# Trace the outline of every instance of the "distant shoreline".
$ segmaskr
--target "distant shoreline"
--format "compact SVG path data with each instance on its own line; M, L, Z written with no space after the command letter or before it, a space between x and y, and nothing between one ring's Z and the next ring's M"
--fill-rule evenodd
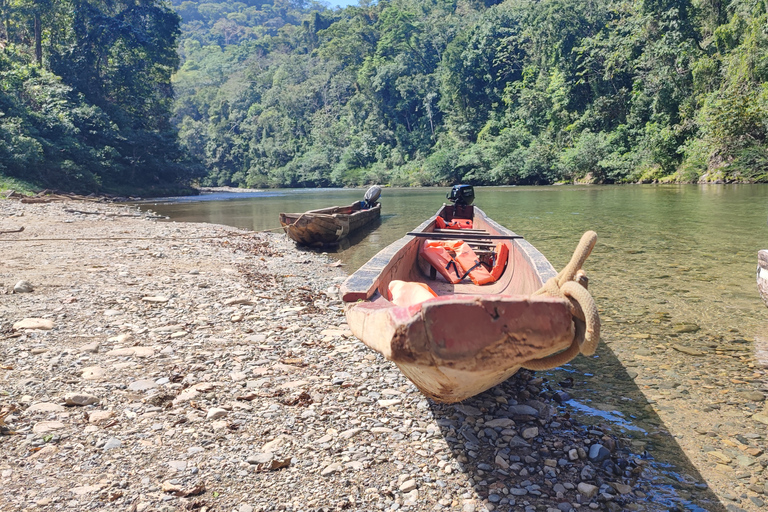
M264 192L264 189L255 189L245 188L231 187L225 186L223 187L200 187L196 189L203 193L215 193L219 192L236 193L243 193Z

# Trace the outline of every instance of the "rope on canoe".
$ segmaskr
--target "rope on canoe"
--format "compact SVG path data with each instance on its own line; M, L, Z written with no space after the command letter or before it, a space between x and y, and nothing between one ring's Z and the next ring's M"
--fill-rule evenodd
M522 365L525 369L534 370L546 370L560 366L570 361L580 353L586 356L594 355L600 336L600 320L596 304L587 289L587 278L581 267L591 252L597 240L597 234L593 231L587 231L582 237L570 261L557 276L551 278L537 291L533 295L547 295L553 297L566 299L569 303L575 327L575 335L570 347L564 351L541 358L529 361Z

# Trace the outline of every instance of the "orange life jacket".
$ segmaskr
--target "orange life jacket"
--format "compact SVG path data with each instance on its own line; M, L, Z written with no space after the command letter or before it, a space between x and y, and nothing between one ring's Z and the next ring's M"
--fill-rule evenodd
M404 307L408 307L419 304L432 298L437 297L437 294L426 284L418 282L409 282L398 280L393 280L388 284L389 297L391 302L398 306Z
M440 216L436 217L436 227L439 229L473 229L473 221L470 219L455 219L450 221L446 221L445 219Z
M491 273L494 282L498 280L504 272L508 257L509 251L507 245L502 242L497 244L495 252L495 259Z
M474 252L468 244L461 240L438 241L426 239L421 249L421 255L448 281L453 284L459 283L467 274L476 285L486 284L495 281L490 272L484 268Z

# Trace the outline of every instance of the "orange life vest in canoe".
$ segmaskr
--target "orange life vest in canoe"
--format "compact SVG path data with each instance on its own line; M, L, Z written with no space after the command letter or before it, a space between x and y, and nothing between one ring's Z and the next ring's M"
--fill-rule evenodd
M448 281L453 284L458 283L468 275L475 285L482 285L495 281L490 272L484 268L474 252L468 244L461 240L451 240L445 241L425 240L421 250L421 255Z
M389 298L391 302L398 306L405 307L409 307L423 302L432 298L437 297L437 294L426 284L418 282L409 282L398 280L393 280L388 284Z
M493 266L491 270L491 274L494 282L498 280L504 272L509 254L509 250L506 244L500 242L496 245L495 256Z
M439 229L473 229L473 221L470 219L455 219L450 221L446 221L445 219L440 216L437 216L436 221L436 227Z

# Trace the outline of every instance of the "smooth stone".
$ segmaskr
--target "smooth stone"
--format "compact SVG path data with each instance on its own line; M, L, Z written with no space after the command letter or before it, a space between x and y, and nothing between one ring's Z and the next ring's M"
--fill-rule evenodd
M531 427L524 429L521 434L524 439L529 440L534 438L538 436L539 435L539 431L538 427Z
M125 343L132 340L134 336L130 333L122 333L114 337L108 338L109 343L110 342Z
M672 345L673 349L686 354L694 356L701 356L706 355L706 352L700 351L692 348L677 344Z
M13 330L40 329L38 330L49 330L53 329L54 325L53 321L48 319L36 318L26 318L13 324Z
M128 385L128 389L132 391L144 391L158 387L158 385L155 381L147 379L140 380L134 381Z
M82 378L86 380L100 380L106 376L106 369L96 366L89 367L83 368L82 373Z
M61 429L67 427L64 423L57 421L43 421L35 424L33 428L33 432L40 434L49 432Z
M333 463L321 470L321 476L325 477L337 472L341 470L341 464L339 463Z
M101 490L101 486L97 485L92 485L90 486L83 486L77 487L70 489L70 492L79 496L81 496L95 492Z
M63 406L55 403L49 402L39 402L31 405L26 409L25 414L30 414L40 412L48 413L51 412L63 412L67 409Z
M105 451L113 449L118 448L122 445L122 441L119 440L115 438L110 438L104 445L102 449Z
M494 428L500 427L501 428L509 428L515 426L515 422L508 418L496 418L485 422L485 427Z
M288 437L284 435L279 435L278 437L271 441L264 444L261 448L262 452L275 452L280 450L288 441Z
M185 461L172 460L168 462L169 466L177 471L181 472L185 470L187 466L187 462Z
M617 482L610 483L610 485L620 494L624 495L628 494L632 492L632 486Z
M224 417L228 414L227 410L219 408L212 408L207 411L206 420L216 420Z
M142 302L155 303L165 303L169 301L170 299L166 297L162 296L146 296L141 298Z
M693 323L680 323L673 326L674 332L679 333L692 333L696 332L700 330L700 328L697 324Z
M130 356L134 355L135 351L134 347L128 347L124 348L118 348L109 351L104 355L112 357L119 357Z
M706 453L709 457L714 459L718 462L722 464L728 464L733 460L729 456L719 451L711 451Z
M481 416L482 412L478 408L471 406L462 404L455 406L456 410L467 416L474 417Z
M100 344L96 341L92 342L81 346L79 349L81 352L93 353L97 353L99 349Z
M599 488L591 484L584 482L580 482L577 487L578 492L585 496L587 498L591 498L598 494Z
M13 293L30 293L34 291L32 284L28 281L24 280L20 280L15 284L13 289Z
M154 356L155 352L153 348L147 347L134 347L133 350L134 350L133 357L146 358Z
M529 416L538 417L540 412L536 409L528 405L521 404L519 405L511 405L508 409L510 414L517 416Z
M409 479L404 482L400 485L399 490L404 493L410 492L411 491L417 488L417 483L415 479Z
M85 393L73 392L65 395L64 399L66 405L73 406L84 406L91 405L99 403L99 398L93 395Z
M273 458L273 454L268 452L269 453L258 453L247 457L246 462L250 464L264 464L269 462Z
M751 416L751 420L752 419L761 423L768 425L768 414L755 414Z
M106 421L114 416L114 412L109 410L100 410L94 411L89 413L88 418L89 423L96 424Z
M610 457L610 451L600 444L592 444L589 450L589 459L595 462L601 462L605 460Z

